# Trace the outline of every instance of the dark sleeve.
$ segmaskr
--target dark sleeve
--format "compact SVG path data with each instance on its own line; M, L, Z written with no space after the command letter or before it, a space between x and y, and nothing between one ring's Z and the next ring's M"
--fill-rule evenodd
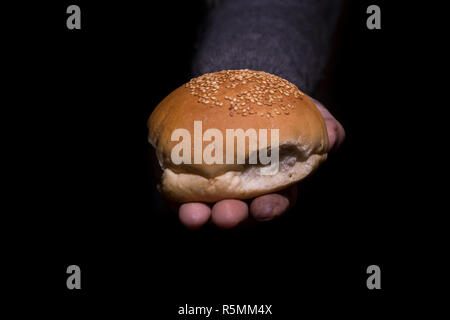
M305 92L310 93L320 78L328 57L331 45L331 39L336 23L340 9L340 0L221 0L213 7L207 17L203 31L200 35L193 63L193 75L197 76L204 73L218 71L225 69L241 69L245 68L264 71L278 75L292 82Z

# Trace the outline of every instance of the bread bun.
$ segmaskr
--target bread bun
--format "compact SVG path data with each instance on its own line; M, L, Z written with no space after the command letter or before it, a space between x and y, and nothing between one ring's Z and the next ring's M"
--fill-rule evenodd
M156 154L163 172L159 190L170 199L179 202L215 202L227 198L246 199L280 190L299 181L311 173L327 156L328 137L325 123L322 116L312 101L293 84L277 76L263 72L246 70L227 70L206 74L191 80L171 93L159 103L148 120L149 141L156 150ZM224 155L222 163L194 163L195 143L191 143L190 163L174 163L172 156L173 149L181 140L172 141L174 129L185 128L193 138L198 133L194 129L194 121L201 121L202 134L208 129L213 128L218 130L223 134L222 149L224 154L226 147L227 129L253 129L262 133L261 129L267 129L267 148L273 151L271 136L274 129L278 129L279 141L279 168L276 174L262 174L260 169L268 166L261 163L249 164L253 152L260 152L262 143L258 134L258 150L250 150L249 138L245 138L246 150L235 150L233 163L227 163ZM201 141L197 146L201 146L203 151L214 141L217 148L220 140L211 139L210 141ZM245 163L237 163L238 156L245 158ZM238 145L234 139L231 146Z

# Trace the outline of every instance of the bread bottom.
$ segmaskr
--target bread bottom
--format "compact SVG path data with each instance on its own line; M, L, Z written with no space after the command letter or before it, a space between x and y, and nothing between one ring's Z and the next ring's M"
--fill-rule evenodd
M225 199L247 199L281 190L303 179L317 168L320 163L326 159L327 154L312 154L307 159L286 155L280 157L278 173L271 175L260 175L261 166L249 165L242 171L230 171L213 178L207 178L199 175L187 173L176 173L168 168L164 169L161 183L158 187L163 194L171 200L181 203L190 202L216 202Z

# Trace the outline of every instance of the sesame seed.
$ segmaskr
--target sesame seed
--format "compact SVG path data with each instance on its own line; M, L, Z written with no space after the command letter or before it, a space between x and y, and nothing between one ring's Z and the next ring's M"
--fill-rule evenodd
M274 103L278 104L283 102L283 97L288 97L292 95L296 98L303 99L304 94L294 85L288 81L274 75L260 71L254 71L246 69L240 70L225 70L218 72L205 74L199 77L192 79L184 85L188 90L189 94L199 98L196 102L211 106L216 106L220 107L227 100L236 104L245 105L246 101L249 103L255 103L259 106L265 105L270 106ZM235 97L231 97L226 90L234 88L242 89L237 94L232 93ZM246 87L247 84L252 82L256 85L252 87ZM295 106L288 106L292 110ZM270 117L274 116L270 113Z

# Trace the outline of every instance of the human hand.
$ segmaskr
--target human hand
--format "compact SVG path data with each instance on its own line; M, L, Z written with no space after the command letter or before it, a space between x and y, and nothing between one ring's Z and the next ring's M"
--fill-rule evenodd
M172 204L173 209L178 211L179 218L182 224L191 229L197 229L203 226L210 220L218 227L224 229L230 229L235 227L250 219L257 221L267 221L272 220L280 216L291 208L295 204L297 196L297 186L293 185L286 189L279 192L263 195L246 201L233 199L222 200L212 204L196 202L186 203L180 205ZM345 132L343 127L319 101L311 98L323 116L326 124L329 139L328 152L333 152L341 145L345 137Z

